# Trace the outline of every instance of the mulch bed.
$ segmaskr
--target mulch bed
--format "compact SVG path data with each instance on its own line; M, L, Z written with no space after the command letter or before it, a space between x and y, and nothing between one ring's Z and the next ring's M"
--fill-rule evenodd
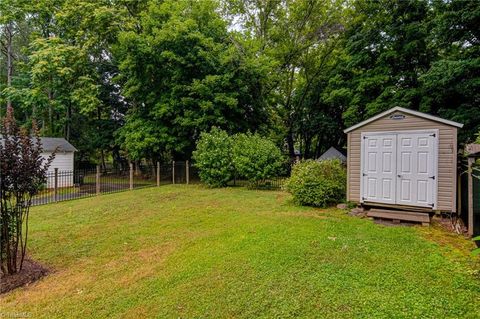
M24 261L23 266L21 271L15 274L6 276L0 271L0 294L2 294L22 286L26 286L34 282L47 275L50 271L49 269L41 264L30 259L26 258Z

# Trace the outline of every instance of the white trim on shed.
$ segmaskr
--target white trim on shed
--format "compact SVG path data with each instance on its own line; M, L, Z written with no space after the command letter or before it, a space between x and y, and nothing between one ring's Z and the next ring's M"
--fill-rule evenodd
M456 122L444 119L439 117L424 113L408 109L401 107L395 107L379 114L359 123L348 128L344 130L344 133L348 133L367 124L377 120L387 115L398 111L401 112L412 115L422 118L445 124L453 126L458 128L462 128L463 124Z

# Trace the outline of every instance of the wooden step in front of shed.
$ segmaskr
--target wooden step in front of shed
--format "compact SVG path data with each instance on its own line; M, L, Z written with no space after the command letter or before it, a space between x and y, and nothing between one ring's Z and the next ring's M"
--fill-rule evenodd
M368 211L367 216L370 217L376 218L389 219L395 221L401 221L418 222L427 225L430 223L430 217L428 213L417 212L397 210L393 210L376 208L373 208Z

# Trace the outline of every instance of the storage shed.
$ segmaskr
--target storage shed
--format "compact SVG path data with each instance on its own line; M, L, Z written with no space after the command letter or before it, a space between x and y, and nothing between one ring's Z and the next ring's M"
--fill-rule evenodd
M464 125L423 113L399 107L395 107L380 114L346 129L348 150L347 161L347 199L369 207L384 207L376 217L388 217L388 214L399 210L429 213L437 211L456 212L457 164L457 130ZM424 221L414 218L410 220Z
M54 188L54 171L57 167L59 174L58 183L58 187L70 187L74 185L74 152L78 150L64 138L45 137L41 137L40 140L43 150L41 155L45 160L56 150L55 156L48 170L47 184L47 188Z
M44 160L48 159L54 151L56 151L55 156L47 172L47 188L54 188L54 172L56 167L59 173L58 187L69 187L74 185L74 152L78 150L64 138L48 137L40 137L40 142L43 149L41 156ZM0 136L0 142L4 142L1 134Z

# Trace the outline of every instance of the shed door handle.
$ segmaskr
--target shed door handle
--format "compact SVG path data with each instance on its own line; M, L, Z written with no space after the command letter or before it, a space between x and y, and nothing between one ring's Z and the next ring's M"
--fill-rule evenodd
M398 178L402 178L402 175L398 174L397 176Z

